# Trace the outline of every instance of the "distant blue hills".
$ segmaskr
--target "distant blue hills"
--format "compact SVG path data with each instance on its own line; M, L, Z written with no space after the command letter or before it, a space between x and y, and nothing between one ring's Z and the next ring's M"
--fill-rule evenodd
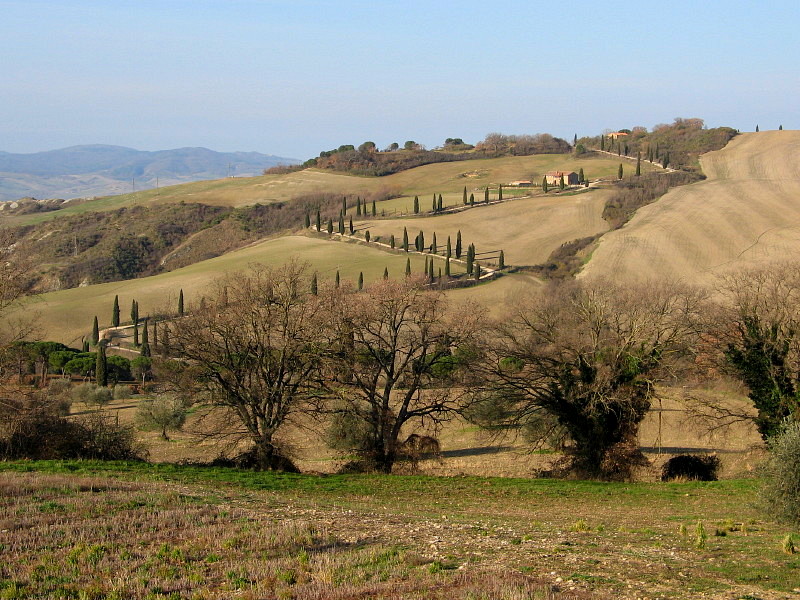
M81 145L61 149L27 154L17 154L0 151L0 200L15 200L23 197L48 198L72 198L109 195L179 183L230 176L247 176L260 175L264 169L281 164L297 164L299 160L254 152L218 152L204 148L182 148L170 150L144 151L114 145Z

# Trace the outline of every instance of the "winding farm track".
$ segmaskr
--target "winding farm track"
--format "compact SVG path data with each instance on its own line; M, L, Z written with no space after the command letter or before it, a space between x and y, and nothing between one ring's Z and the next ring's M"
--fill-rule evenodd
M624 281L660 277L695 283L710 282L716 274L747 266L800 256L800 131L771 131L738 135L723 149L705 155L700 159L703 169L708 178L704 181L672 190L658 201L640 209L625 227L604 235L580 277L599 277Z

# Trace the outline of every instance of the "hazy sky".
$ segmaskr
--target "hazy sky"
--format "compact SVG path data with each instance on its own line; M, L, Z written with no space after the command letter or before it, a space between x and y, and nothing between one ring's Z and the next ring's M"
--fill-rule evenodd
M709 126L728 125L744 130L800 127L800 4L799 0L743 1L537 1L405 0L401 2L301 0L0 0L0 151L30 152L86 143L115 144L150 150L200 145L217 150L251 150L303 159L341 144L373 140L380 147L411 139L432 147L453 136L474 143L493 130L509 134L548 132L565 138L619 128L670 122L676 117L703 117Z

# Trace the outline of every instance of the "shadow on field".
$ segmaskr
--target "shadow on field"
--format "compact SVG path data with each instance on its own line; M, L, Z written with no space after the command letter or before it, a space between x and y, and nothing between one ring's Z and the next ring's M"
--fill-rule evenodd
M442 451L441 455L444 458L450 458L472 456L477 456L497 453L512 450L512 446L488 446L484 447L467 448L456 450L450 450Z
M719 454L741 454L743 451L734 449L690 447L674 447L664 446L660 447L648 446L641 446L640 448L642 452L650 454L708 454L712 453Z

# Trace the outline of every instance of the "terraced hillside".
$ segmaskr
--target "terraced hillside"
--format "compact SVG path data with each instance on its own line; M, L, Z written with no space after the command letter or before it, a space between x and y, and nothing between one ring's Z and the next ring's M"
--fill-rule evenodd
M674 189L658 201L639 210L627 225L604 236L581 276L633 279L657 276L675 278L697 283L709 281L712 275L748 265L796 256L800 249L800 131L772 131L739 135L721 150L704 155L700 161L708 179L702 182Z

